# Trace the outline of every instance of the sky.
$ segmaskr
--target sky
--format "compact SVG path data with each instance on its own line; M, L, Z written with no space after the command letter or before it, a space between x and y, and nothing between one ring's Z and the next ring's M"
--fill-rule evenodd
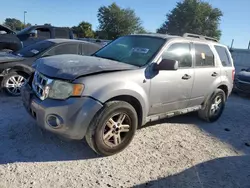
M16 18L23 21L24 11L27 11L26 16L26 23L37 24L51 23L52 25L59 26L66 26L70 27L76 25L82 21L86 21L91 23L94 30L98 27L97 11L100 6L107 6L114 2L123 8L132 8L141 19L146 30L153 32L155 32L166 19L166 14L170 12L175 6L178 0L35 0L0 0L0 23L4 22L5 18ZM234 48L247 48L250 38L250 0L205 0L212 4L214 8L218 8L222 11L224 15L221 20L220 28L222 31L221 44L230 45L233 38L234 40Z

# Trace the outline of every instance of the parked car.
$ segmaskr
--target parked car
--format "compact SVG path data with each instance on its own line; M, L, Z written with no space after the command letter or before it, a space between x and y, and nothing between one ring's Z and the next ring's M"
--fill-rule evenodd
M22 44L18 37L17 37L15 32L9 28L5 26L1 25L0 26L0 51L16 51L22 48Z
M234 75L234 65L229 51L227 47L218 43L215 39L192 34L186 34L182 37L158 34L147 34L143 35L131 35L118 38L99 50L91 56L63 55L37 59L37 69L24 86L22 90L22 98L24 105L40 127L66 138L79 140L85 137L90 147L98 153L105 156L112 155L121 151L129 145L138 127L145 125L145 123L190 112L197 111L200 117L208 122L214 122L219 119L222 114L226 101L232 90Z
M8 94L16 96L20 95L20 88L33 71L32 65L35 60L42 57L63 54L91 55L96 51L102 47L99 45L83 41L67 39L49 39L47 40L41 41L26 47L16 52L10 53L0 53L0 78L2 77L1 85Z
M49 25L34 25L36 26L31 26L24 29L20 31L16 34L18 38L22 41L24 47L46 39L53 39L58 38L69 39L73 39L73 32L70 28L64 27L57 27Z
M233 91L240 94L250 95L250 68L246 69L242 69L237 75L236 73L235 79Z

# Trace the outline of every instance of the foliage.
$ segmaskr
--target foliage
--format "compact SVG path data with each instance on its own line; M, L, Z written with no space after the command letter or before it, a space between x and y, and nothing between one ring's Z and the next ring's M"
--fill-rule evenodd
M9 27L11 29L15 31L19 31L26 27L28 27L32 25L29 23L25 24L25 27L24 25L20 20L13 18L6 18L4 24L5 25Z
M177 5L170 13L166 15L167 19L157 31L159 33L166 33L174 35L182 35L187 32L202 35L213 37L219 39L221 35L221 31L219 29L219 25L220 19L224 14L217 8L213 8L209 3L198 0L184 0L184 1L177 3Z
M103 6L99 8L97 18L98 16L99 26L99 30L102 34L101 38L111 39L111 40L116 38L120 36L135 33L144 33L145 31L143 27L142 26L141 20L140 18L136 16L135 11L129 8L124 9L119 7L116 3L114 3L109 6Z
M83 21L80 23L78 24L80 25L72 27L73 32L80 38L93 38L94 36L94 31L92 29L92 24L91 24L87 22Z

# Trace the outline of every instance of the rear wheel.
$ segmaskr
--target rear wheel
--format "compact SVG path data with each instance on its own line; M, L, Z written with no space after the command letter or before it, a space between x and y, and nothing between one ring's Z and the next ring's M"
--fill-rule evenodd
M224 91L220 89L216 89L216 90L210 99L205 105L204 109L200 110L199 111L198 113L200 118L208 122L214 122L218 120L222 114L224 109L226 100L226 96Z
M8 94L12 96L19 96L21 91L21 88L26 81L27 77L28 77L27 75L23 73L14 72L10 72L3 78L2 85L2 86L6 92Z
M122 151L124 149L129 145L133 138L138 125L138 121L137 114L134 108L129 103L121 101L113 101L107 103L103 108L96 116L93 120L90 126L86 135L86 140L89 146L96 152L104 156L112 155Z

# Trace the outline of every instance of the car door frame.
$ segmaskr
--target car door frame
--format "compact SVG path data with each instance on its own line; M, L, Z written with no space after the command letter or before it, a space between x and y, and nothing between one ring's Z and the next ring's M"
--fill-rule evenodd
M217 54L212 44L205 41L191 41L191 45L193 57L193 68L196 80L194 80L194 82L191 96L189 105L188 106L190 107L200 105L204 102L204 100L212 94L216 88L220 83L221 82L220 78L221 72L221 67L218 61ZM213 53L214 59L214 66L196 66L196 57L195 44L200 44L208 46L212 53ZM208 86L205 84L207 88L209 87L208 91L203 93L205 94L203 95L198 96L194 93L198 92L196 91L201 89L200 88L198 89L196 85L196 81L198 80L199 81L201 80L197 74L196 76L197 69L206 70L208 71L209 78L213 77L209 74L213 74L213 72L218 72L218 76L217 76L213 79L214 81L210 84L212 85Z
M188 43L190 48L190 54L192 58L192 63L191 67L187 68L178 68L178 70L188 70L188 72L193 70L194 64L194 55L192 52L191 41L187 40L179 39L179 38L177 39L169 39L162 48L157 55L153 60L152 63L156 63L159 64L162 58L163 53L171 46L174 44L179 43ZM178 110L181 108L175 109L177 108L169 108L169 106L168 105L163 103L159 104L154 104L150 102L150 106L149 115L157 114L162 113ZM186 100L186 106L188 106L191 96L192 92L192 88L191 87L189 95L189 99ZM175 106L179 101L174 101L171 105ZM162 106L162 111L153 109L155 108L160 108L161 104ZM180 109L182 109L185 108L184 105L179 105L184 107ZM150 100L151 102L151 95L151 91L150 92ZM192 80L194 81L194 77ZM154 112L158 111L157 112L157 113ZM151 85L152 87L152 82ZM193 87L193 84L192 85ZM150 89L151 90L151 87Z
M68 43L70 42L62 42L64 43L60 43L56 44L45 51L41 54L40 55L39 59L40 58L44 56L44 54L45 54L57 47L59 47L66 44L77 44L78 46L78 51L76 55L81 55L81 43L73 42ZM55 55L57 55L56 53Z

